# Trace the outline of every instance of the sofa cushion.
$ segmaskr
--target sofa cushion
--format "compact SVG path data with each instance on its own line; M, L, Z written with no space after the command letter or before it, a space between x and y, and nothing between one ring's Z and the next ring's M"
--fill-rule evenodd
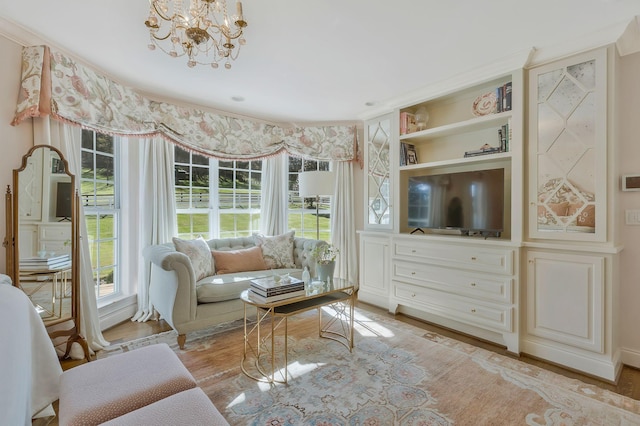
M211 303L239 299L241 293L250 287L250 280L258 278L264 278L273 274L300 273L300 270L296 268L290 268L270 271L261 270L259 271L249 271L209 276L204 278L196 283L196 294L198 303Z
M295 268L295 264L293 255L295 231L290 231L286 233L276 236L267 236L260 234L255 235L256 244L261 247L263 256L267 267L271 269L286 268Z
M194 240L185 240L175 237L174 236L173 242L177 251L181 252L188 256L190 260L195 273L196 281L201 279L214 273L214 268L211 251L205 239L201 237Z
M215 272L217 275L237 272L250 271L255 271L268 269L263 258L262 251L260 247L255 246L247 249L235 250L227 250L223 251L215 250L211 250L214 260L215 268Z

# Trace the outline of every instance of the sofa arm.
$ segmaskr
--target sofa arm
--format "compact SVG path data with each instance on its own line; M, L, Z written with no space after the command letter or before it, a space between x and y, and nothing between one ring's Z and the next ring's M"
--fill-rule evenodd
M142 253L145 260L150 263L149 294L151 303L160 314L176 331L181 332L181 324L194 320L197 306L196 281L195 273L189 257L183 253L176 251L172 244L160 244L144 248Z

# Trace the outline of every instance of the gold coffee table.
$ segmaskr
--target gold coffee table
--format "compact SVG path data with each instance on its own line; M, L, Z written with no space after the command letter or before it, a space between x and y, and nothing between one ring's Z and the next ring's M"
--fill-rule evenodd
M260 302L252 298L250 290L246 290L240 295L244 305L244 351L241 366L243 372L249 377L255 380L272 383L287 383L288 377L288 317L314 309L318 310L318 337L331 339L339 342L351 351L354 346L353 338L354 334L353 321L356 293L353 285L344 280L335 278L330 284L318 282L307 285L305 289L305 295L270 303ZM284 342L279 351L276 343L276 333L281 329ZM248 309L256 311L256 323L251 323L248 319ZM323 307L328 307L332 309L329 319L324 321Z

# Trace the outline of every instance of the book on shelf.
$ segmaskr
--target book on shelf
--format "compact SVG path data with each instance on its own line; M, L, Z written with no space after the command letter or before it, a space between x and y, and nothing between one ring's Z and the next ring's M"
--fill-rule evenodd
M464 155L465 158L470 157L485 155L501 152L503 152L501 147L489 147L487 148L483 148L476 150L466 151Z
M417 125L415 117L415 114L408 112L400 112L400 134L403 135L417 131Z
M508 82L503 85L498 87L495 89L496 103L495 112L498 113L508 111L510 111L512 107L512 82Z
M299 297L305 296L306 292L304 289L276 295L272 296L264 296L258 293L256 293L255 288L251 287L248 292L249 298L258 302L263 303L270 303L284 300Z
M414 145L402 142L401 145L401 151L400 164L401 166L414 164L418 164L417 153Z

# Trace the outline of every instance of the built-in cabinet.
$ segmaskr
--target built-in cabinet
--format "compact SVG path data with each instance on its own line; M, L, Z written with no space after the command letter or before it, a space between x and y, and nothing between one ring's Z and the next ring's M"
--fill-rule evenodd
M389 298L390 267L391 269L390 256L391 239L389 234L376 232L360 232L360 264L361 266L359 278L360 278L358 296L359 300L379 306L387 306Z
M391 313L401 312L506 346L513 353L526 353L609 380L615 380L620 369L617 329L617 269L619 248L613 240L614 219L609 208L616 187L610 166L612 109L608 87L611 82L611 47L605 47L524 70L520 69L454 88L406 105L400 105L392 114L370 120L365 127L370 136L379 128L391 129L388 192L373 190L375 168L368 166L367 206L377 205L378 193L389 197L393 211L388 225L360 233L360 299L388 308ZM409 182L417 176L486 170L499 167L505 170L503 230L499 235L461 235L458 229L426 230L411 226ZM368 135L365 157L371 164L379 157L377 146ZM510 99L507 107L498 100L508 86ZM367 210L367 229L377 217Z
M443 239L439 241L419 236L397 235L392 240L392 269L389 308L390 312L397 312L401 305L441 317L440 323L449 327L460 329L460 324L499 335L500 339L493 339L505 344L511 352L518 353L517 316L518 309L517 298L517 250L506 245L482 241L472 245L462 240Z
M392 195L393 179L391 172L391 162L393 157L391 148L393 139L392 128L394 121L393 113L368 121L365 125L365 169L367 173L365 184L365 192L366 196L365 209L367 217L365 223L367 229L392 229L394 212Z
M528 237L526 241L525 290L523 294L523 327L521 338L523 352L615 382L621 367L617 337L617 301L618 295L617 272L618 254L622 248L616 246L611 231L614 219L608 216L608 200L613 200L614 176L609 167L613 141L609 140L608 124L610 120L608 76L612 71L608 48L602 48L534 68L529 71L529 134Z

